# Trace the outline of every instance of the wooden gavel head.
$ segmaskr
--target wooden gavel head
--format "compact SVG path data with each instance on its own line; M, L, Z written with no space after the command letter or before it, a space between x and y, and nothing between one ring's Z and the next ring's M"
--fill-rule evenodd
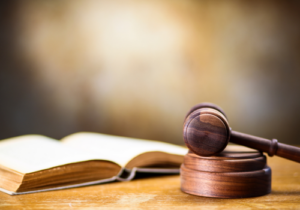
M190 150L196 154L203 156L209 156L217 154L224 150L228 143L230 138L231 129L230 128L225 114L220 107L210 103L202 103L195 106L190 110L186 116L183 129L183 135L185 143Z
M229 140L234 143L243 145L269 154L269 156L277 155L300 163L300 148L281 143L280 143L275 139L270 140L231 130L228 123L227 118L225 114L220 107L210 103L202 103L193 107L188 113L184 121L183 134L185 143L190 150L194 153L201 156L210 156L215 155L223 151L228 144Z

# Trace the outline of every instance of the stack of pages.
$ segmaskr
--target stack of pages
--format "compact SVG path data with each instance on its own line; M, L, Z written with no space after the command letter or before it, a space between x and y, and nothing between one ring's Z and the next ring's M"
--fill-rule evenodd
M7 193L11 195L62 189L89 185L115 181L128 181L134 178L136 172L147 173L179 173L179 167L183 160L183 156L187 153L187 149L183 147L167 143L162 142L130 138L94 133L77 133L66 137L59 141L54 139L39 135L26 135L12 138L0 141L0 191Z

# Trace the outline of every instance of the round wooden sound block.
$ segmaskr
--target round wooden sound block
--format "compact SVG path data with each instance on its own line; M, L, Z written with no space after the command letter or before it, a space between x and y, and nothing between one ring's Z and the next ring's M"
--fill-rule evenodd
M216 156L207 157L199 156L191 152L186 155L180 171L181 177L181 190L186 193L201 196L223 198L240 198L260 196L265 195L271 192L271 169L266 164L266 157L261 153L257 151L238 146L228 146L224 151Z

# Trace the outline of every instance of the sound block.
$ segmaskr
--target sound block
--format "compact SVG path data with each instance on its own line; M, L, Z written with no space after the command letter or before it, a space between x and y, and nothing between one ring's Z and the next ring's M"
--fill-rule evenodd
M271 193L271 169L266 164L266 157L258 151L239 146L227 146L226 150L215 156L205 157L196 155L190 151L184 158L184 161L180 168L181 186L181 190L186 193L199 196L223 198L240 198L253 197L265 195Z

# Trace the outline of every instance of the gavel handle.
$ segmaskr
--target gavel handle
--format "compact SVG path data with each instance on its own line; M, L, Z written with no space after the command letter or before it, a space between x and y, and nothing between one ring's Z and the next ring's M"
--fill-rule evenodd
M300 163L300 149L299 147L291 146L286 144L280 143L275 139L270 140L263 138L250 135L235 131L231 131L231 133L230 142L231 142L242 145L262 151L268 153L270 157L271 156L275 155L291 160L295 161Z

